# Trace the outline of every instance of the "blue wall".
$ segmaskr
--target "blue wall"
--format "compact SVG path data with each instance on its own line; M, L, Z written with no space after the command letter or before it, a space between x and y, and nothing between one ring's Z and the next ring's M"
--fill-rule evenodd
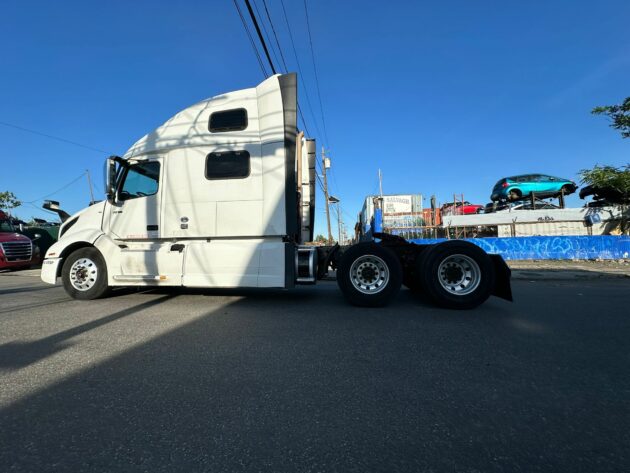
M544 236L466 239L468 241L474 243L489 253L501 255L506 260L549 259L615 259L630 258L630 236L607 236ZM409 241L420 244L434 243L445 241L445 239L418 239Z

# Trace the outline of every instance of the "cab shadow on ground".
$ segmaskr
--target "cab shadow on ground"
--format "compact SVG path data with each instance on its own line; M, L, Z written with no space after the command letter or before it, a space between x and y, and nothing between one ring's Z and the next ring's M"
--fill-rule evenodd
M333 283L290 291L233 291L236 299L166 333L83 370L15 402L0 411L0 470L9 471L535 471L627 471L630 419L627 342L630 330L627 316L621 316L630 285L620 280L576 285L566 281L548 284L519 281L515 284L515 305L494 298L478 310L459 312L437 309L403 289L393 306L369 310L347 306ZM16 370L63 350L79 332L106 333L110 322L125 323L140 310L154 310L169 303L174 312L202 305L210 298L222 298L223 291L158 290L147 293L121 292L118 296L130 306L39 340L4 345L0 352L4 369Z

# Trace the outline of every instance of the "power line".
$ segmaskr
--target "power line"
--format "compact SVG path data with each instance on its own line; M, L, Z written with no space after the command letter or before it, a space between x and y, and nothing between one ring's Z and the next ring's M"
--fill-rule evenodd
M115 154L103 150L86 145L73 141L60 137L41 132L31 129L9 123L0 121L0 125L13 128L33 134L45 137L62 142L70 144L103 154Z
M33 203L26 202L25 203L38 210L38 211L50 213L54 215L58 215L57 213L49 210L38 207L37 206L32 204Z
M324 136L326 140L326 144L330 145L328 138L322 102L318 76L317 71L315 59L311 32L309 19L308 12L307 4L306 0L304 0L304 5L306 17L307 28L309 39L312 60L313 64L313 68L316 82L316 87L319 101L322 123L324 132Z
M289 35L293 51L299 74L300 81L301 81L309 108L318 136L323 136L319 129L319 127L314 115L313 109L308 91L308 89L305 84L301 67L296 49L295 44L293 37L292 32L286 11L283 0L281 0L281 4L285 21Z
M271 58L265 41L259 26L255 15L253 11L249 0L245 0L245 3L259 38L273 74L277 73L274 66L273 62ZM236 0L233 1L236 3Z
M280 63L274 47L273 48L273 44L270 40L270 36L265 25L265 22L261 20L262 27L267 41L272 44L271 45L271 49L274 59L276 63ZM254 6L256 10L256 12L259 18L262 18L262 16L259 9L257 1L254 1ZM286 69L285 67L285 71L286 73Z
M39 201L44 200L44 199L64 190L69 187L80 179L84 177L87 173L85 171L71 181L60 188L54 191L39 198L29 201L23 203L28 204L32 204Z
M266 0L262 0L265 11L274 36L279 53L282 60L282 64L284 65L285 72L288 72L288 70L279 40L278 39L275 28L271 19L271 17L269 11L267 7ZM264 27L264 22L263 25Z
M237 0L232 0L236 8L252 47L253 48L259 64L265 78L268 76L259 52L252 37L246 22L238 5Z

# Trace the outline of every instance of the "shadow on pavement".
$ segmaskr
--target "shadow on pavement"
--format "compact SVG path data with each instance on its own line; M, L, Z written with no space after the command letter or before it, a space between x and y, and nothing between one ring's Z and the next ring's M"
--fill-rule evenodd
M71 345L70 339L76 336L137 312L160 304L175 296L168 295L156 299L145 302L109 315L38 340L26 342L11 342L0 345L0 371L18 369L29 365L47 357ZM49 302L41 305L49 305Z
M323 287L320 293L303 289L288 293L276 291L250 295L201 315L188 323L22 399L0 411L0 464L8 471L264 471L522 471L606 471L621 466L628 445L627 400L618 385L622 369L606 362L601 346L616 352L624 341L590 345L584 341L596 336L589 319L573 313L569 330L563 330L562 297L545 302L547 313L527 316L534 321L544 319L557 338L535 336L501 321L519 313L508 304L492 298L482 310L459 312L437 310L419 303L405 290L389 308L369 310L347 306L336 288ZM38 357L45 356L75 333L70 331L42 344ZM140 310L138 306L75 329L79 333ZM601 331L616 319L599 319L595 325ZM205 299L191 296L192 300L197 308ZM145 303L143 309L173 295ZM2 353L3 361L15 352L8 350ZM226 291L199 291L203 296ZM177 306L187 310L181 297Z

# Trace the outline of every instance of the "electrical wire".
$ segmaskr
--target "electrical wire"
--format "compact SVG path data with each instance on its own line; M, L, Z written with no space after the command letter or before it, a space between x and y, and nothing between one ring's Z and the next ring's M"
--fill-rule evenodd
M307 28L311 53L316 84L317 93L319 101L322 122L326 144L328 145L330 144L328 139L322 102L319 81L317 71L312 38L309 18L308 13L308 9L306 0L304 0L304 4L306 19Z
M262 0L265 12L273 33L280 56L283 64L285 72L288 72L288 67L287 67L280 43L277 36L275 28L271 19L271 17L269 11L267 7L266 0Z
M39 198L29 201L23 202L26 204L32 204L34 203L45 199L64 190L69 187L80 179L84 177L88 173L84 172L63 186L56 190Z
M257 47L256 46L252 36L250 32L246 22L243 16L240 8L236 0L232 0L235 6L244 28L249 39L252 47L253 48L264 77L268 77L268 75L261 58Z
M103 154L109 154L107 155L115 154L97 148L86 145L73 141L60 137L41 132L31 129L9 123L0 121L0 125L13 128L33 134L45 137L62 142L80 147Z
M272 41L270 40L270 36L268 32L266 25L265 27L265 22L261 20L261 24L263 29L266 40L270 43L270 48L276 63L280 63L280 62ZM262 13L261 15L258 5L258 1L254 0L253 4L257 14L259 18L262 18ZM286 73L286 69L285 67L285 71Z
M245 3L258 36L261 43L267 59L272 71L272 75L277 73L272 60L269 53L267 46L261 31L257 20L255 15L253 11L249 0L245 0Z
M318 136L323 137L324 135L320 132L318 124L314 114L313 109L306 85L304 81L304 75L301 68L293 37L292 32L284 4L284 0L280 0L283 12L284 17L293 51L299 74L300 81L302 85L312 119L316 129Z
M284 72L288 72L288 67L283 52L271 15L267 6L266 0L262 0L267 19L273 33L273 36L275 40L275 49L273 46L273 42L269 41L271 48L277 62L277 58L275 55L275 50L276 48L279 53L284 70ZM304 129L307 133L308 136L312 136L308 128L307 123L299 103L298 104L298 110ZM264 21L261 18L261 22L263 29L268 36ZM261 16L256 3L254 2L258 15ZM315 125L317 129L317 123L315 120ZM300 72L300 80L301 78L301 70ZM305 94L307 90L305 87ZM304 86L303 80L302 85ZM321 133L319 133L320 137Z
M26 204L38 210L38 211L45 212L58 216L59 215L55 212L42 208L38 207L35 205L29 202L25 202L24 204Z

